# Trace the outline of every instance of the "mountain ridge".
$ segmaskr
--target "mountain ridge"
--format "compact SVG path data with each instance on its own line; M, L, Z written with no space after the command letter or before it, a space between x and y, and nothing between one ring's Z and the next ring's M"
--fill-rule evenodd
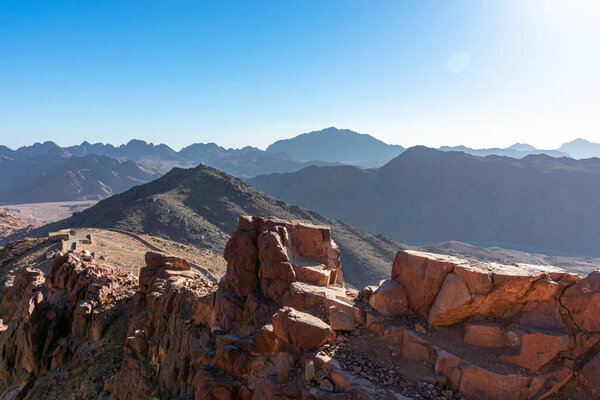
M37 237L59 229L80 227L121 229L140 234L153 234L172 240L219 252L223 250L230 235L236 228L240 215L253 215L274 216L285 219L305 220L316 224L330 226L340 248L348 282L356 286L375 283L389 274L389 270L397 251L404 246L382 236L373 236L345 223L329 219L316 212L298 207L259 191L241 180L209 166L201 165L189 169L175 168L167 174L151 182L131 188L127 191L98 202L95 206L75 214L71 217L45 226L32 232Z
M310 167L294 173L265 175L247 180L255 187L282 199L319 212L331 218L339 219L372 233L381 233L404 244L448 241L509 243L581 255L600 255L595 237L600 234L600 229L594 221L600 220L600 158L577 160L567 158L555 158L545 155L530 155L521 159L499 156L480 157L458 152L445 152L421 146L411 148L378 169L362 170L351 167Z
M39 142L13 150L5 146L0 146L0 203L13 204L21 202L68 201L104 198L127 189L136 184L147 182L170 171L174 167L190 168L201 162L243 179L251 179L260 175L295 172L310 166L326 166L355 165L361 168L377 168L383 166L407 149L397 145L389 145L367 134L361 134L350 130L331 127L321 130L301 134L289 139L276 141L265 150L250 146L237 149L222 147L214 143L193 143L177 151L164 144L155 144L136 139L118 146L110 144L82 142L78 145L62 147L51 141ZM546 154L555 158L570 157L566 152L555 150L539 150L528 144L516 143L505 149L472 149L465 146L443 147L438 150L447 151L461 151L467 154L490 157L503 156L519 159L524 159L531 155ZM579 156L594 156L596 150L600 156L600 145L579 139L565 144L560 149L569 149ZM89 165L83 165L82 160L87 161Z
M278 140L267 147L266 152L284 152L298 159L317 159L325 161L335 161L365 167L376 167L404 151L404 147L397 145L390 145L368 134L362 134L346 129L338 129L333 126L319 131L304 133L289 139Z

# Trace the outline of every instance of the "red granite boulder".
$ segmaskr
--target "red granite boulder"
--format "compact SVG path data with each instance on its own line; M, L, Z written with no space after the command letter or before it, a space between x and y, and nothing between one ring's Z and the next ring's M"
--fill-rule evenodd
M298 311L290 307L284 307L277 312L273 318L273 331L279 338L292 345L302 350L311 350L316 349L329 339L331 333L330 326L318 318L310 314Z

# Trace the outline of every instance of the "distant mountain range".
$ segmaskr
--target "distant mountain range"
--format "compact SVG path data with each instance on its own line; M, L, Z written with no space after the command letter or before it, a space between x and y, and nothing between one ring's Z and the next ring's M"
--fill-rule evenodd
M310 167L293 173L266 175L247 180L252 185L274 196L349 223L373 234L381 233L395 240L409 244L432 243L450 240L489 245L518 246L543 252L599 256L600 249L600 158L577 160L569 158L554 158L544 154L527 156L520 159L497 156L480 157L458 152L446 152L419 146L409 149L382 167L366 170L350 166Z
M382 166L405 151L402 146L387 144L367 134L361 134L350 130L331 127L322 130L302 134L290 139L276 141L265 150L249 146L239 149L227 149L212 143L195 143L177 151L164 144L156 145L139 140L132 140L126 144L118 146L99 143L91 144L85 141L79 145L62 148L51 142L39 143L14 150L0 145L0 204L12 204L23 202L61 201L99 199L124 191L132 186L150 181L177 167L187 168L204 163L240 178L247 179L266 174L294 172L310 166L354 165L363 168L374 168ZM546 154L553 157L567 157L584 158L600 155L600 145L578 139L563 145L559 150L539 150L527 144L516 144L507 148L475 149L462 146L439 148L444 151L458 151L479 156L500 155L519 159L534 154Z
M232 174L238 177L245 178L273 172L292 172L311 165L333 165L330 163L316 160L312 161L301 161L283 153L271 153L249 146L239 149L227 149L212 143L196 143L188 146L177 152L165 144L156 145L139 140L132 140L126 144L116 147L112 145L99 143L91 144L84 142L80 145L72 146L66 148L71 154L81 156L91 154L104 155L124 160L130 160L134 161L158 174L164 174L174 167L188 167L197 165L202 162Z
M236 230L237 222L240 215L276 216L280 218L304 220L331 226L333 238L339 246L344 267L344 280L358 287L378 282L388 276L395 254L403 246L383 237L370 235L342 222L329 219L320 214L290 204L259 191L242 181L214 168L201 165L190 169L176 168L160 178L104 200L92 207L62 221L48 225L33 232L34 235L43 235L60 228L83 227L117 228L138 233L150 233L176 241L221 252L232 232Z
M571 155L565 152L557 150L540 150L530 145L526 144L517 143L507 148L498 148L476 149L463 146L443 146L438 149L442 151L457 151L478 156L486 156L493 155L504 156L518 159L523 158L529 155L544 154L554 157L571 157ZM600 156L600 151L598 153Z
M132 161L125 161L101 155L91 154L79 157L73 155L51 142L47 142L14 151L3 149L0 159L0 203L8 204L97 199L103 198L156 178L158 174L147 169Z

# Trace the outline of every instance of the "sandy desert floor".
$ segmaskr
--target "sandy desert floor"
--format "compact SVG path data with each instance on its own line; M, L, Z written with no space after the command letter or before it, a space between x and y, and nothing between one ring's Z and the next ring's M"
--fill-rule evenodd
M18 210L23 214L32 218L42 223L54 222L71 216L74 212L81 211L90 207L96 204L97 200L86 200L82 201L60 202L35 203L25 204L6 205L0 206L3 208Z

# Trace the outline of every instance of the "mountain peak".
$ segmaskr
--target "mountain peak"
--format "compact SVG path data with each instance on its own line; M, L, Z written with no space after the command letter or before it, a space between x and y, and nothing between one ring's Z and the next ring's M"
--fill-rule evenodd
M320 225L331 225L345 262L345 279L356 286L377 282L386 274L400 244L374 237L348 225L329 219L318 213L294 206L260 191L241 180L214 168L202 164L192 168L174 168L167 174L151 182L132 188L125 192L101 201L95 206L47 228L55 230L62 226L69 227L85 226L118 228L138 233L152 233L197 246L222 251L230 234L236 229L238 219L242 215L276 216L285 219L305 220ZM374 253L382 256L372 257Z
M591 144L593 143L585 139L581 138L577 138L573 140L565 143L563 146L565 145L572 144Z
M126 146L155 146L152 144L148 144L146 141L138 139L131 139L131 140L127 142Z
M314 131L302 134L290 139L277 140L267 148L267 152L276 153L286 153L295 158L302 160L318 160L330 162L338 162L365 167L374 167L382 165L399 154L405 149L401 146L390 145L370 135L358 133L347 129L339 129L335 127L331 127L318 131Z
M600 144L589 141L581 138L576 139L565 143L559 148L559 150L569 154L573 157L577 159L600 157Z
M515 143L506 149L511 150L526 152L536 151L537 150L535 147L528 144L520 143Z

